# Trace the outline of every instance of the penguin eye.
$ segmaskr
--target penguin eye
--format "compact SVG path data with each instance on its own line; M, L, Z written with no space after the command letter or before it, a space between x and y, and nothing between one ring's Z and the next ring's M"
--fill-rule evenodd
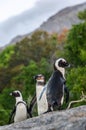
M42 78L38 77L37 80L40 80Z
M64 66L66 63L64 60L63 62Z
M20 97L20 95L18 91L16 94L16 97Z
M64 60L63 65L64 67L69 65L67 61L66 63Z
M65 61L61 60L59 62L59 67L64 67L68 65L69 64Z
M61 59L58 64L60 68L61 66L62 68L62 65L63 61Z
M42 78L41 76L36 79L40 80L42 79Z

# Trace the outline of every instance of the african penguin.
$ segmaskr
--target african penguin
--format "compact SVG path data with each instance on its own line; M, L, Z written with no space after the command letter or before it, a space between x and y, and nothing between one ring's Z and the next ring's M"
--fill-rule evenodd
M39 115L43 114L46 110L47 112L48 106L46 96L46 90L44 93L40 101L40 95L45 85L45 79L44 75L40 74L39 74L34 77L36 81L36 93L34 97L32 99L30 105L30 110L33 111L31 110L35 103L36 102L37 102L37 106L38 114Z
M68 92L65 85L65 68L68 67L69 67L69 65L67 61L63 58L60 58L56 60L54 64L54 71L49 80L47 86L46 92L46 96L48 104L48 108L47 112L51 111L55 109L57 106L57 109L61 109L60 108L63 103L64 99L64 91L67 92Z
M12 91L14 92L10 93L10 95L15 97L16 101L15 107L14 108L9 119L9 122L10 124L13 117L14 122L18 122L24 120L28 118L28 113L31 118L32 116L29 111L28 107L25 101L23 101L23 99L22 95L20 91L16 90L17 91Z

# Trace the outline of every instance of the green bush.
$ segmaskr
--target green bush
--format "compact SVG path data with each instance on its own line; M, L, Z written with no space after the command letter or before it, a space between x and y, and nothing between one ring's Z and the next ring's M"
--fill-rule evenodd
M70 69L72 70L68 73L67 78L67 84L70 91L70 100L76 100L80 99L80 97L82 93L82 90L86 96L86 67L79 67L77 68Z

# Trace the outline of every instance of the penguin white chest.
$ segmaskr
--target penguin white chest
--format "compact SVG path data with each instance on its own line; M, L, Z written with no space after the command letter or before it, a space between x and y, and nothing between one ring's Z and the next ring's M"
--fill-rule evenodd
M18 104L16 108L16 114L15 112L14 122L17 122L27 119L27 110L25 104L21 104L23 103L19 104Z
M64 99L64 84L63 87L63 95L61 99L61 105L63 105Z
M39 85L36 85L36 89L37 103L38 111L38 115L42 114L47 111L48 107L48 105L46 97L46 91L44 92L40 100L39 99L41 93L43 89L43 86Z

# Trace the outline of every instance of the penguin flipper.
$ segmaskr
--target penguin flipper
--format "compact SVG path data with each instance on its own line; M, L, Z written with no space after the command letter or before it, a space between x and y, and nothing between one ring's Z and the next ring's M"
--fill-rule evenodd
M66 95L66 104L69 100L69 91L67 87L66 86L65 84L64 87L64 91Z
M30 103L30 105L28 109L28 113L30 113L31 115L30 115L31 117L32 113L33 108L37 101L36 94L36 92L32 99Z
M27 114L28 112L30 119L32 116L32 114L28 107L28 105L26 106L27 108Z
M45 114L49 112L52 112L51 107L50 103L49 105L48 103L48 107L47 111L46 111L42 114Z
M10 124L15 114L16 110L16 106L15 106L10 115L9 119L8 124Z
M43 89L39 97L39 99L40 101L44 93L47 88L47 84L46 84Z

